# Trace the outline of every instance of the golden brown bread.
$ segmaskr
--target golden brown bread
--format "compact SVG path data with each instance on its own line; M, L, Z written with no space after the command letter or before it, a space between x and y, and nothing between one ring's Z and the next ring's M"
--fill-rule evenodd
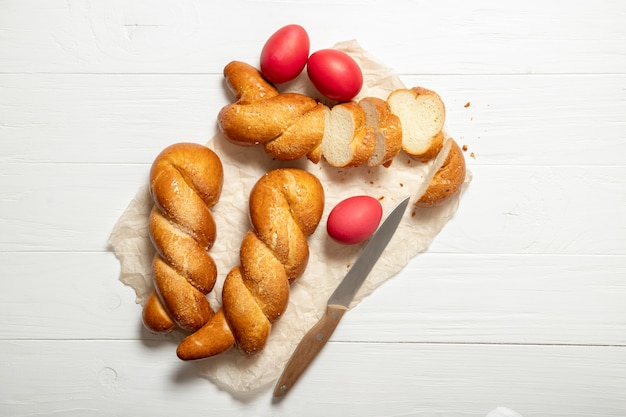
M365 97L358 102L365 112L366 124L374 129L375 146L373 151L367 162L368 165L373 167L381 165L389 167L402 148L402 130L400 118L392 113L388 101L375 97Z
M307 239L316 229L322 216L324 205L324 192L320 182L315 176L303 170L292 168L282 168L270 171L257 182L250 193L249 208L252 227L243 239L240 250L240 265L233 268L226 277L222 292L222 307L201 329L186 337L178 346L177 355L184 360L194 360L217 355L236 345L242 352L252 355L264 347L272 325L283 313L288 303L290 284L303 273L308 262L309 254Z
M462 151L458 144L452 138L448 138L445 143L443 148L434 163L434 175L430 181L425 182L426 188L415 204L417 207L436 207L441 205L460 192L466 175L466 168L465 159Z
M305 95L294 93L279 94L276 88L263 78L262 74L252 66L238 61L233 61L224 68L224 76L237 101L222 108L218 115L218 126L226 138L232 142L243 146L262 145L270 156L280 160L293 160L305 156L320 145L323 138L325 113L323 104Z
M148 329L158 333L169 332L177 326L188 331L196 331L214 314L205 296L213 289L217 274L215 262L208 252L216 239L216 225L210 210L217 202L221 193L223 181L223 168L219 157L207 147L192 143L178 143L165 148L154 161L150 173L150 191L154 204L149 217L150 236L156 251L153 261L153 276L155 287L143 308L143 322Z
M435 92L420 87L394 90L386 100L370 97L362 99L358 104L354 102L339 103L330 108L305 95L296 93L281 93L263 77L260 71L246 63L234 61L225 66L224 73L228 85L237 101L224 107L218 114L218 125L225 137L233 143L245 146L261 145L270 156L279 160L293 160L305 156L316 164L323 158L333 167L376 166L388 166L401 149L411 156L421 161L428 161L437 155L442 146L444 137L442 130L445 119L445 108L441 99Z

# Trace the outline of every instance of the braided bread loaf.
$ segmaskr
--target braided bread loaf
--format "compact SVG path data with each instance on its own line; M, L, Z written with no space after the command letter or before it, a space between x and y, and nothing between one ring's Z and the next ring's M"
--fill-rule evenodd
M303 273L308 262L309 253L307 237L315 231L323 213L324 203L324 191L318 179L313 175L303 170L292 168L283 168L270 171L257 182L251 191L249 205L252 228L243 239L240 250L240 265L232 269L226 277L222 293L222 307L201 329L186 337L178 346L177 355L184 360L200 359L216 355L236 345L244 353L251 355L263 348L269 335L272 323L280 317L288 304L290 284Z
M156 251L153 261L153 276L155 288L144 305L143 320L145 327L154 332L160 333L169 332L177 326L188 331L196 331L214 314L206 297L215 284L217 273L215 262L208 252L216 238L216 225L210 210L217 202L221 193L223 181L223 168L219 157L207 147L191 143L178 143L165 148L154 161L150 173L150 190L154 203L149 219L150 236Z
M445 109L442 99L435 92L422 88L402 89L394 90L386 100L367 96L357 102L338 103L330 108L305 95L296 93L281 93L263 77L260 71L245 62L233 61L224 68L224 76L237 101L224 107L218 115L218 126L226 138L236 144L248 146L261 144L269 155L280 160L293 160L305 156L315 164L323 158L333 167L376 166L389 166L392 160L402 149L410 156L425 162L434 158L442 146Z
M219 111L218 119L219 127L225 137L234 143L245 146L262 145L269 155L280 160L294 160L311 154L311 158L315 159L316 149L320 146L324 132L325 106L306 95L294 93L280 94L274 86L264 79L261 73L253 67L242 62L234 61L225 66L224 73L227 83L238 102L226 106Z

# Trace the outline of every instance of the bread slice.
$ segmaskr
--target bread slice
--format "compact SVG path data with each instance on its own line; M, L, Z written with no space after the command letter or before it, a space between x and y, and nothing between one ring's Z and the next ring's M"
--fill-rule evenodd
M402 131L400 119L392 113L389 105L386 101L376 97L367 97L359 100L359 105L363 108L365 115L366 125L373 127L375 138L375 144L373 152L367 162L368 166L374 167L382 165L389 167L400 151L402 146Z
M336 167L351 167L365 165L373 153L375 144L375 136L373 128L365 124L365 111L355 102L346 102L335 105L331 108L327 108L327 115L321 147L321 154L330 165Z
M400 118L402 126L402 149L410 156L421 161L428 161L435 157L442 149L444 136L442 132L445 120L445 107L443 101L436 92L420 87L416 87L409 89L402 89L394 90L389 96L387 100L391 108L392 113Z
M466 176L466 166L463 151L453 138L446 139L441 151L434 160L430 175L426 178L418 192L418 198L415 205L419 207L438 207L460 192Z

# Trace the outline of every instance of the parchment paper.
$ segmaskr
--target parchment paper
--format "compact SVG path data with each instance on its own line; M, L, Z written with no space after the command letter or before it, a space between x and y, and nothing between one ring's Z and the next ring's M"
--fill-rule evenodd
M310 257L306 272L292 285L288 308L280 320L275 323L265 349L259 354L250 358L233 349L215 357L194 362L199 375L234 393L243 393L264 388L277 379L291 353L303 335L321 316L325 310L326 300L346 273L364 244L343 246L327 238L326 221L329 212L341 200L353 195L369 195L380 199L385 217L405 196L411 196L411 204L390 244L351 304L352 309L386 280L398 273L411 259L426 249L455 212L459 203L460 195L439 208L419 209L412 206L417 198L418 189L432 170L432 165L419 163L400 153L390 167L335 169L322 162L314 164L305 159L293 162L274 161L259 147L240 147L230 143L218 132L206 145L216 151L224 164L224 186L220 200L213 210L218 228L217 240L210 253L216 261L219 274L215 289L209 295L212 306L217 309L221 302L220 297L223 280L230 269L239 264L238 253L243 236L250 227L248 215L248 196L252 187L261 176L270 169L287 166L305 169L316 175L324 186L326 197L324 214L317 230L309 239ZM147 186L140 189L112 230L109 242L121 264L120 281L135 289L138 304L143 304L152 289L151 261L154 251L149 238L147 219L152 205ZM391 91L405 86L394 72L363 50L355 40L338 43L334 47L348 53L358 62L364 72L364 87L356 100L365 96L375 96L386 99ZM303 75L288 85L281 86L283 90L302 92L320 99ZM175 332L165 337L178 342L185 335ZM136 316L128 319L141 321L140 311ZM469 184L471 176L468 171L465 186ZM175 355L175 344L171 352Z

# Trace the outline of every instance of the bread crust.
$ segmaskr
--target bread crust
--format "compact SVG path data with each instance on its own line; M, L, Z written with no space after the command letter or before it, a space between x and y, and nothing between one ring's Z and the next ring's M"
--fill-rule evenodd
M367 161L368 166L376 167L381 165L389 167L402 148L402 130L400 118L393 114L387 101L376 97L365 97L358 102L365 112L366 124L372 128L374 132L376 144L372 154Z
M188 331L196 331L214 314L205 296L212 290L216 280L217 270L214 260L208 252L216 239L216 225L210 209L219 201L223 183L223 167L220 159L213 151L202 145L191 143L177 143L164 149L153 162L150 174L150 191L154 204L149 217L150 238L156 251L152 266L155 288L144 305L142 316L145 327L156 333L170 332L177 326Z
M233 143L244 146L263 145L268 155L281 160L294 160L305 156L322 143L325 116L322 104L305 95L296 93L279 93L275 87L265 79L259 71L251 65L234 60L225 67L224 72L227 84L235 96L237 101L222 108L218 114L218 127L225 137Z
M232 269L227 275L222 292L222 307L203 327L183 340L177 348L177 356L183 360L195 360L217 355L236 345L245 354L252 355L262 350L271 331L271 326L283 313L288 304L290 284L303 274L309 259L309 250L307 239L316 229L321 219L324 207L324 190L317 177L301 169L289 168L280 168L268 172L257 182L251 191L249 201L249 210L252 227L243 239L240 250L240 264Z
M459 193L465 180L466 174L466 164L463 152L459 146L454 140L450 138L450 147L446 156L440 167L436 168L437 170L425 191L414 204L419 207L431 208L440 206Z
M268 155L279 160L293 160L305 157L315 164L324 159L333 167L380 166L390 166L394 158L402 150L414 159L425 162L434 158L442 148L444 139L443 128L445 117L445 106L437 92L421 87L395 89L386 100L374 97L363 98L359 103L345 102L329 107L303 94L295 93L281 93L265 79L258 69L244 62L234 61L225 66L224 73L228 85L237 101L224 107L218 113L218 126L228 140L242 146L262 145ZM343 106L354 114L355 126L352 140L338 140L338 149L332 149L334 140L327 140L328 133L336 130L336 117L330 116L337 106ZM359 112L368 114L362 121ZM362 106L360 110L355 109L358 103Z

